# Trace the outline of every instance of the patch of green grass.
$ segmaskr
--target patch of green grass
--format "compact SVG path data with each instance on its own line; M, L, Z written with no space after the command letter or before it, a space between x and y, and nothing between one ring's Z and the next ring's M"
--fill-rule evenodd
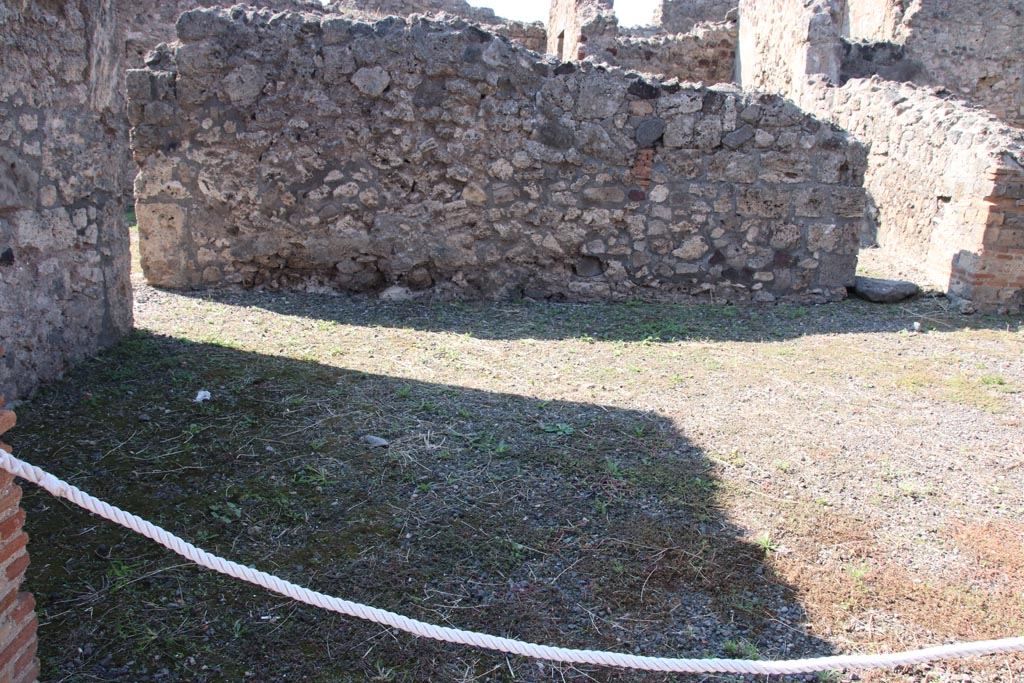
M544 432L550 434L561 436L573 436L576 432L575 427L568 423L561 422L554 424L541 424L540 429Z
M740 639L736 640L728 640L723 643L722 648L724 654L727 658L736 659L755 660L760 659L760 652L754 644L745 639Z

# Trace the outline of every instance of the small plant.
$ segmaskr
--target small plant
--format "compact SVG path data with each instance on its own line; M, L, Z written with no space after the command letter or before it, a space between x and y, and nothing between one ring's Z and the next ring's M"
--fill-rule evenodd
M377 661L374 666L374 672L370 680L380 682L384 682L395 681L397 674L396 669L392 667L386 667L379 661Z
M395 392L396 398L409 398L412 394L412 386L407 384L400 386Z
M605 469L609 475L617 479L622 479L624 475L620 465L615 461L609 458L606 458L605 463Z
M717 486L715 481L699 477L694 477L689 480L689 487L695 491L705 493L713 492Z
M595 498L594 504L596 513L600 515L606 515L608 508L608 503L600 498Z
M815 679L820 683L838 683L841 679L841 675L838 671L820 671L815 673Z
M307 465L293 476L293 483L301 485L319 487L327 486L333 483L334 480L329 476L327 469L323 466Z
M743 638L738 640L728 640L723 643L723 651L727 657L737 659L746 659L751 660L760 658L760 654L755 645Z
M571 425L567 423L559 423L555 424L544 424L540 426L543 432L563 436L570 436L575 434L575 428Z
M114 560L108 565L107 572L108 577L111 579L111 591L117 591L123 588L132 582L132 578L137 570L137 565L120 560Z
M495 454L502 455L511 451L511 447L503 440L499 440L498 444L494 446L493 450Z
M230 524L241 519L242 513L241 507L232 502L226 502L222 504L213 504L209 505L208 510L213 518L226 524Z
M784 460L776 460L773 464L776 469L785 474L790 474L795 470L794 465L790 461Z
M771 536L770 532L765 532L756 538L755 542L764 552L767 558L771 553L778 552L778 546L776 541Z

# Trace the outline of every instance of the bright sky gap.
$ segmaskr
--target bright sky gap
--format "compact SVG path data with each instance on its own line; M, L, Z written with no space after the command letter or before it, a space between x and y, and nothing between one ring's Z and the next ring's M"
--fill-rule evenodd
M496 14L504 18L525 21L547 21L550 4L550 0L469 0L471 5L492 8ZM622 0L615 5L614 10L621 26L641 26L651 24L657 0Z

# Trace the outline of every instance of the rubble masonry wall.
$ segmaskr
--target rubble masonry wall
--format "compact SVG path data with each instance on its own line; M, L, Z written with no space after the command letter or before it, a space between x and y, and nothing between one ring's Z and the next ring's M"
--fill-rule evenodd
M388 20L373 25L298 14L235 11L193 10L178 20L179 47L128 79L134 150L142 169L136 184L144 270L153 284L182 288L221 284L376 292L392 286L443 297L674 298L699 295L725 300L840 299L853 275L863 210L862 149L779 98L722 89L649 82L601 67L545 61L497 36L464 23Z
M584 47L586 55L594 54L598 60L644 73L658 74L667 79L675 78L682 82L714 84L732 82L738 41L738 26L736 20L716 23L706 23L695 26L688 33L670 34L658 32L621 31L609 40L592 42Z
M840 88L833 85L837 76L842 14L839 3L822 0L809 4L795 0L772 0L774 12L742 12L755 0L745 0L741 8L741 69L743 84L786 94L805 110L839 125L870 147L866 185L869 203L877 213L877 239L882 248L925 267L933 283L985 310L1021 310L1024 299L1024 134L961 102L943 99L928 89L876 79L852 79Z
M652 22L668 33L686 33L690 31L697 25L703 23L717 23L725 21L728 15L736 10L739 0L662 0L656 8Z
M122 165L110 161L126 156L123 134L124 102L121 92L124 43L113 0L74 0L60 3L0 0L0 191L0 339L4 340L5 354L0 360L0 394L12 399L29 395L40 383L56 378L71 364L107 346L132 327L128 237L120 194Z

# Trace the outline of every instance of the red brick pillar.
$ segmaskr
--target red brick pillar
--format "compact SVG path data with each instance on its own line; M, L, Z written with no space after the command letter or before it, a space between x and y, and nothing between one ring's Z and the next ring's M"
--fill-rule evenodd
M22 529L26 513L19 507L22 492L11 474L0 470L0 683L33 683L39 674L39 662L36 656L37 645L36 632L38 621L34 612L34 598L30 593L18 591L29 563L27 548L28 536ZM0 436L13 427L16 421L15 412L0 410ZM0 447L9 453L13 452L11 447L1 442ZM4 399L0 396L0 409Z

